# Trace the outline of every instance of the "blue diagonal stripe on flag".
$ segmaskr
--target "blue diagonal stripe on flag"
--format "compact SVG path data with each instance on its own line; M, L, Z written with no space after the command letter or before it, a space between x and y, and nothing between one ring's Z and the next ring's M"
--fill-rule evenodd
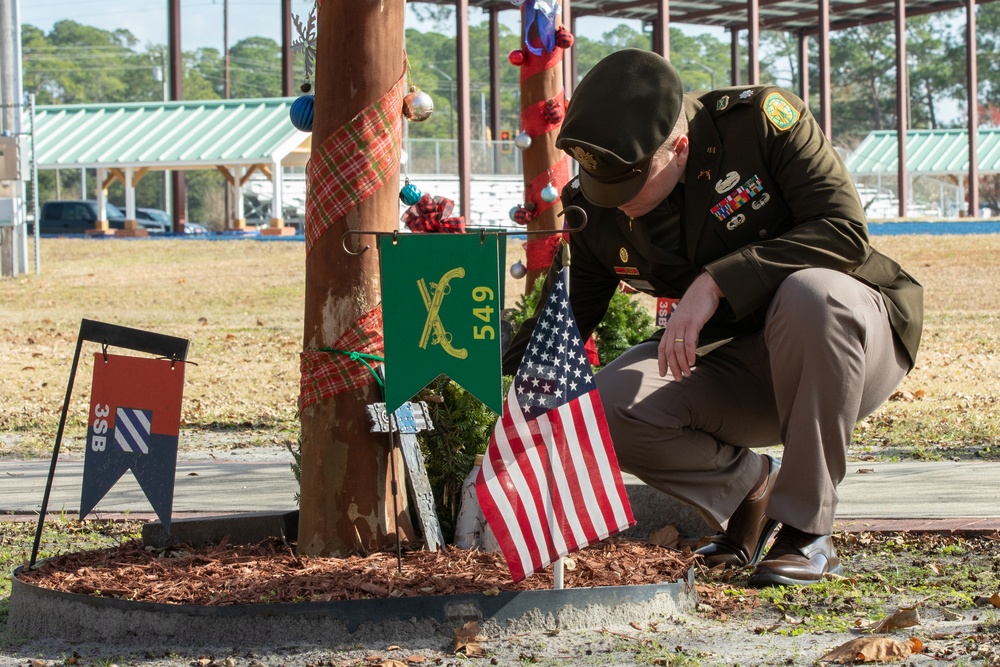
M115 441L122 450L127 452L148 454L149 448L152 411L119 407L116 410L115 433Z

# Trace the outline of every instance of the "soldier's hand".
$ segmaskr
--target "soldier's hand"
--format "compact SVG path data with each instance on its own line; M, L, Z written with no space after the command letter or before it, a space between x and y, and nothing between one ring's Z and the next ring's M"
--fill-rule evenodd
M709 273L703 272L689 287L668 320L658 347L658 367L660 376L664 378L669 371L675 380L679 381L689 376L696 360L695 352L701 330L717 309L723 295Z

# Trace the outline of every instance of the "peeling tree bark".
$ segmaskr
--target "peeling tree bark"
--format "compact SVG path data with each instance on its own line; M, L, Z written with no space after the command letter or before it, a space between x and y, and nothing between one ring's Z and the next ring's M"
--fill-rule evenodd
M412 528L406 514L404 469L397 460L399 517L394 516L388 436L371 434L365 406L382 400L376 383L362 389L346 392L302 410L300 417L302 432L301 489L298 549L301 554L344 556L356 551L368 551L395 545L397 519L405 542L412 538ZM319 4L313 145L319 147L332 134L393 87L403 71L404 0L325 0ZM351 211L316 242L307 257L303 345L306 351L332 346L354 322L380 302L378 254L373 236L351 236L347 245L356 251L367 244L373 248L357 258L345 252L341 240L346 230L391 231L398 226L398 171L385 185Z

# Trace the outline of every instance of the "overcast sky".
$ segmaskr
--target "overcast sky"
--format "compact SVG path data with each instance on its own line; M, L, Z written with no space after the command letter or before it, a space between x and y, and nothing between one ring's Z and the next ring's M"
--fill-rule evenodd
M167 0L20 0L20 22L33 25L48 33L57 21L66 19L107 30L126 27L143 44L167 44ZM182 48L189 50L200 47L223 48L224 0L181 0ZM249 36L265 36L280 42L281 34L280 0L229 0L229 40L231 45ZM577 31L582 35L596 39L622 21L585 17L578 21ZM312 0L292 0L292 12L305 18L313 4ZM512 26L519 23L519 13L513 9L501 12L502 21ZM477 24L487 19L486 13L474 8L470 12L470 23ZM428 25L418 25L412 14L408 13L408 25L425 30L434 29ZM639 21L626 22L638 31Z

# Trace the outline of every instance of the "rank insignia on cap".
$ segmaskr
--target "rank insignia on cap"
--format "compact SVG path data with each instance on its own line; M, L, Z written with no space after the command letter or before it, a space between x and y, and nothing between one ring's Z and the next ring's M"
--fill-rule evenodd
M716 104L716 111L723 111L728 107L729 103L729 96L725 95L718 100Z
M593 155L592 155L580 146L577 146L570 149L575 159L586 169L590 171L593 171L597 169L597 162Z
M774 127L780 131L784 131L789 129L794 126L800 116L799 112L779 93L775 92L767 96L763 103L763 109L768 119Z
M621 247L619 251L619 255L622 262L628 262L628 256L629 258L628 252L625 247Z

